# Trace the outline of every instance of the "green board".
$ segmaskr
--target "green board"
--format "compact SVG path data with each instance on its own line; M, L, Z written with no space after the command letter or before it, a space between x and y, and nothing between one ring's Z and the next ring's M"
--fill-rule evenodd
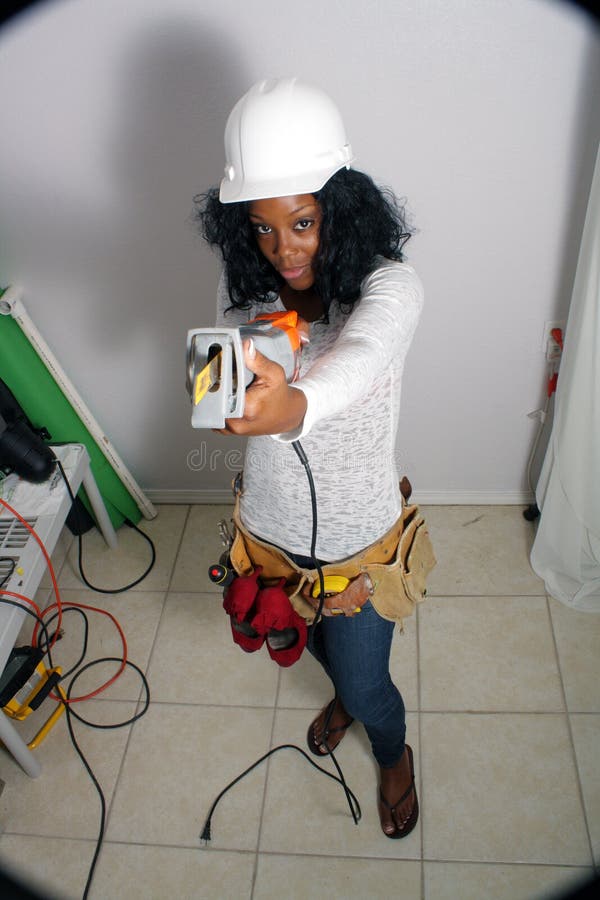
M91 469L103 499L113 527L118 528L127 519L134 523L140 522L141 513L135 501L74 409L16 322L8 315L0 315L0 376L9 388L35 427L46 427L55 443L79 443L85 445L89 453ZM82 488L80 495L88 510L94 514Z

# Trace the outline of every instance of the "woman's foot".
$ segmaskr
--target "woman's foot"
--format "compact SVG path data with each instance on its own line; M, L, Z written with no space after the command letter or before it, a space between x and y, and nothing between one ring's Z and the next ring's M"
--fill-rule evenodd
M344 736L345 732L354 720L346 711L338 698L334 698L321 712L309 727L307 735L308 748L314 755L321 756L327 755L329 751L336 748Z
M419 812L418 801L414 778L413 754L410 746L406 745L405 751L400 760L395 766L388 768L380 767L381 779L378 803L381 826L385 835L394 839L402 838L409 834L417 824Z

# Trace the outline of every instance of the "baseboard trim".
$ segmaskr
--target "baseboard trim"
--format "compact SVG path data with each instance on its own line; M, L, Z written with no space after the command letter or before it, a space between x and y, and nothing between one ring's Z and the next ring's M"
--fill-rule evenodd
M533 492L521 490L523 491L415 491L412 500L421 505L471 505L475 506L486 505L527 505L533 502L535 498Z
M217 489L179 490L160 489L144 491L150 500L152 497L152 502L160 504L210 505L221 504L233 504L233 496L231 488Z
M459 505L463 506L498 505L528 505L534 501L534 495L528 491L437 491L416 491L411 499L421 505ZM177 490L145 489L145 494L155 504L189 505L210 505L233 504L231 488L219 489Z

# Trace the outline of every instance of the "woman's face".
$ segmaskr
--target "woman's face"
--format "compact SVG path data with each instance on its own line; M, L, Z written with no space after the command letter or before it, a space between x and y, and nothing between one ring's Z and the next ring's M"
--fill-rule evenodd
M302 291L312 287L315 280L314 264L319 246L319 238L322 213L319 204L312 194L255 200L249 203L249 218L260 250L293 290Z

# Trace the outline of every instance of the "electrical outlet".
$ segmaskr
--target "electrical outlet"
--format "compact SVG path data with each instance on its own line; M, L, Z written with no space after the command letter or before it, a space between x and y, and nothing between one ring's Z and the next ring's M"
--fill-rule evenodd
M547 362L551 363L555 363L559 362L562 354L562 348L552 335L552 331L556 329L560 329L564 341L565 327L566 324L564 320L555 320L553 321L547 321L544 326L542 341L542 348Z

